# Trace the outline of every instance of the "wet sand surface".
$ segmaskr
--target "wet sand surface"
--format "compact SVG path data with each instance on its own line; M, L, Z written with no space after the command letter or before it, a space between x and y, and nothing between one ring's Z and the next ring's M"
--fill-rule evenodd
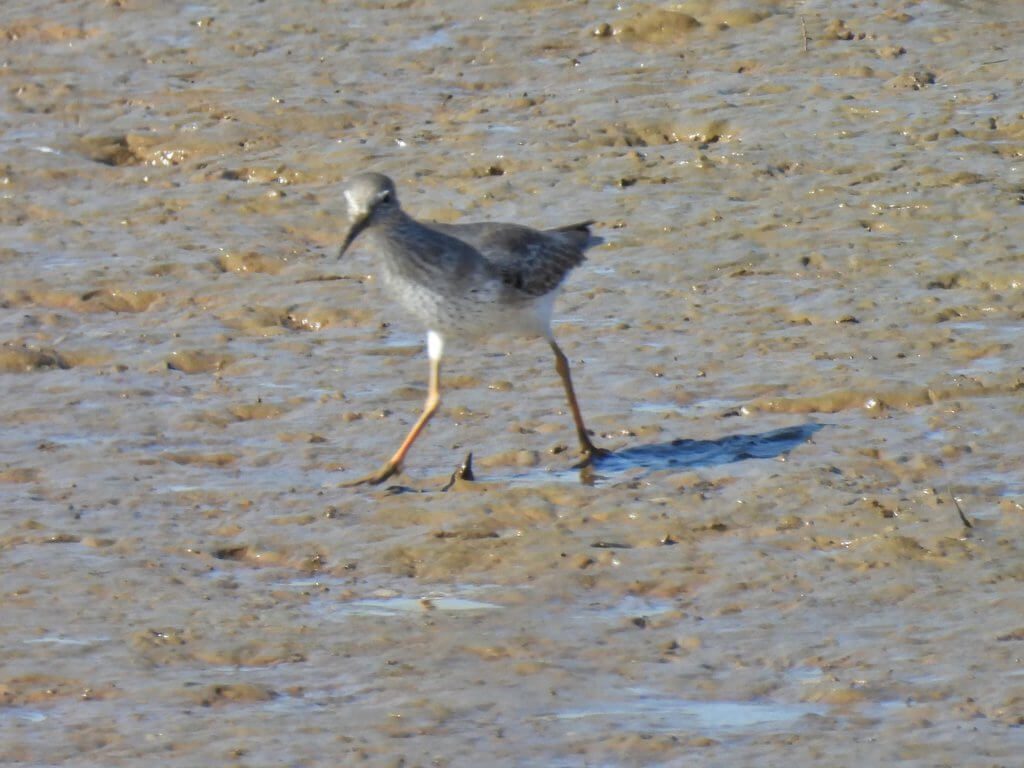
M1024 448L1024 257L1024 158L1024 9L1010 1L608 3L477 2L438 9L434 3L10 2L2 4L0 244L0 570L0 762L40 765L294 766L1017 765L1024 750ZM503 340L449 345L442 407L392 488L339 488L386 459L418 414L427 387L422 332L377 292L372 256L361 249L336 260L345 225L339 181L370 167L395 177L405 207L420 218L510 220L550 227L592 217L606 240L567 281L555 322L594 439L617 452L586 477L572 467L576 441L546 343ZM478 479L439 490L470 450Z

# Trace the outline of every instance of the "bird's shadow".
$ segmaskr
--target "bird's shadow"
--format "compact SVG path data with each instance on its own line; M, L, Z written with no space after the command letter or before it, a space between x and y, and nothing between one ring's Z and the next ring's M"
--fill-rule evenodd
M825 425L812 423L782 428L760 433L730 435L712 440L677 439L666 442L640 445L612 452L595 459L589 467L583 468L584 482L589 471L594 482L640 467L650 472L668 469L693 468L723 465L750 459L770 459L786 454L807 441Z
M636 446L606 453L596 457L584 466L554 473L564 479L574 478L586 485L604 485L615 475L639 468L646 470L645 474L661 470L718 466L751 459L770 459L786 454L807 441L826 425L811 422L806 424L777 429L755 434L736 434L713 440L676 439L666 442ZM440 490L449 491L458 479L474 481L471 452ZM386 488L388 494L421 493L430 491L397 484ZM535 482L540 476L536 470L514 476L513 482ZM545 470L544 476L550 477L550 470Z

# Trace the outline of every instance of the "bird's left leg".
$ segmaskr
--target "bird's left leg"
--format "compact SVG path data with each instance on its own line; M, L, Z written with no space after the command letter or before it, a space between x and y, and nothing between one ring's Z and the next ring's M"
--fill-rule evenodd
M555 356L556 369L562 381L573 418L585 464L589 463L595 458L610 453L607 449L600 448L594 445L589 435L583 419L573 387L568 360L554 339L550 338L549 343Z

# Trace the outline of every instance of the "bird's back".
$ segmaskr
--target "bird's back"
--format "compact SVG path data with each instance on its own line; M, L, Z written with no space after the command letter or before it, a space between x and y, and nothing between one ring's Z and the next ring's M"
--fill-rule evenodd
M585 250L602 242L601 238L592 235L589 228L593 222L587 222L546 230L537 230L524 226L504 223L430 224L430 228L468 244L487 262L493 267L510 289L532 296L543 296L558 287L570 270L585 260Z

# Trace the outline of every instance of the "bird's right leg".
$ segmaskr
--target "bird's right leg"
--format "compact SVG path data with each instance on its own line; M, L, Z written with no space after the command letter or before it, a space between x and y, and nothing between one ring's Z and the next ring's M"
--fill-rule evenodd
M358 480L342 484L342 487L351 487L366 484L376 485L385 481L400 472L406 455L419 435L436 412L441 402L440 391L440 362L443 345L439 336L432 333L428 336L428 352L430 356L430 369L427 398L420 416L396 452L378 471Z

